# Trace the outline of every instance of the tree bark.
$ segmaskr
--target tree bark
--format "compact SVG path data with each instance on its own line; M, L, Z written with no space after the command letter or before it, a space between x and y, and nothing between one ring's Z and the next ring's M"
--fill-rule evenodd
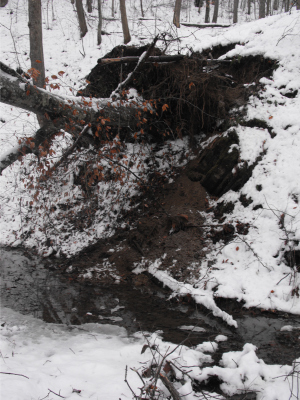
M233 23L237 23L238 21L238 14L239 0L234 0L234 4L233 17Z
M205 17L205 23L209 23L210 21L210 0L206 0L206 4Z
M80 30L80 37L83 38L86 34L88 30L85 18L84 10L82 2L82 0L76 0L76 7L79 24Z
M250 15L251 13L251 0L247 0L247 4L248 8L247 6L248 10L247 8L247 14Z
M296 3L296 9L299 10L300 10L300 0L297 0Z
M213 23L217 23L218 14L219 6L219 0L215 0L214 8L214 12L212 21Z
M102 27L102 15L101 0L98 0L98 23L97 40L97 45L100 45L102 41L101 33Z
M45 83L45 70L43 49L42 26L41 0L28 0L28 9L29 21L28 25L29 27L30 49L30 53L31 67L39 72L35 80L34 78L35 84L39 87L44 87Z
M38 131L36 136L28 146L28 139L17 148L5 155L0 160L0 174L8 166L18 159L19 156L30 152L38 151L37 149L39 144L61 129L64 129L72 131L81 130L83 125L90 123L95 124L99 123L111 126L128 126L135 127L137 120L136 115L138 108L119 103L114 106L110 104L111 99L103 99L93 100L92 105L90 98L82 98L78 97L66 98L56 95L27 82L14 71L1 62L0 65L0 101L11 106L18 107L47 119L48 123Z
M126 10L125 0L120 0L120 8L122 25L124 40L124 44L126 44L130 42L131 40L130 32L129 31L127 15Z
M144 18L143 2L143 0L140 0L140 5L142 18Z
M273 5L273 10L276 11L278 10L278 6L279 0L274 0Z
M8 0L0 0L0 7L4 7L8 4Z
M288 12L290 8L290 1L289 0L285 0L285 12Z
M92 13L93 9L92 4L92 0L88 0L86 1L87 11L90 13Z
M259 19L264 18L265 18L265 1L267 0L259 0Z
M180 18L181 4L181 0L176 0L175 5L173 19L173 24L178 28L180 28Z
M112 18L114 18L114 0L112 0L111 14Z

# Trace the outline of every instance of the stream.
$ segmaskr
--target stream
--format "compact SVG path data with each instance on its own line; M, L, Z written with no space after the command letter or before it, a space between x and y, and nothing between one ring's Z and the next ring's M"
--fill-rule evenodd
M10 308L23 314L28 314L48 322L76 325L92 322L115 324L126 328L129 334L142 330L151 332L160 330L164 339L178 344L184 340L186 345L193 346L206 341L213 341L216 336L220 334L227 336L228 340L220 343L217 351L214 355L214 359L217 363L224 352L241 350L245 343L252 343L258 347L257 355L267 363L274 364L290 364L300 353L300 344L299 331L280 331L282 327L287 325L300 326L300 316L288 314L277 314L256 312L244 310L234 311L233 315L238 323L237 329L228 326L221 320L215 317L207 310L200 310L194 305L172 302L168 301L170 292L156 285L152 281L150 289L142 287L138 288L127 282L94 286L88 283L78 283L55 271L51 271L45 267L43 260L20 249L0 248L1 306ZM190 332L191 326L197 326L196 331Z

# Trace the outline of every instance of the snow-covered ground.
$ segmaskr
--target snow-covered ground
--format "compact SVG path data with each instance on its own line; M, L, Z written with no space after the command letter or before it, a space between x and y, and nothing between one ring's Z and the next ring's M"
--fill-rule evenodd
M24 316L9 309L3 308L0 322L1 376L1 398L9 400L41 400L45 398L53 400L60 396L67 399L91 399L95 400L130 399L134 398L131 389L136 395L140 395L139 388L151 386L150 378L143 376L143 372L147 371L151 365L160 364L165 356L161 371L167 375L170 371L164 365L174 363L173 372L178 380L174 385L183 400L225 399L220 394L204 392L194 393L191 380L206 381L210 375L217 375L222 382L221 389L227 395L250 391L259 393L257 399L272 400L282 400L299 399L299 389L300 357L292 366L268 365L256 356L253 344L245 344L242 351L224 353L220 365L201 368L202 364L212 362L211 354L217 350L218 342L226 340L226 336L221 335L215 336L214 341L201 343L193 349L162 341L158 332L150 334L137 333L129 338L125 329L109 325L87 324L79 326L63 326L55 324L48 324L29 316ZM160 400L170 395L160 380L156 387L161 393ZM124 381L126 368L128 384Z
M168 2L152 1L144 7L146 20L140 20L139 0L131 0L128 4L129 23L132 36L131 46L149 43L157 33L167 32L170 36L181 40L169 42L167 53L188 53L190 48L199 51L218 45L236 44L235 48L222 57L258 55L278 61L278 66L271 79L261 79L264 89L250 99L247 109L247 119L260 118L271 127L276 135L273 139L265 129L236 127L240 142L241 161L254 162L259 154L265 151L263 158L254 169L251 178L239 192L228 192L218 201L235 201L235 209L226 221L250 223L249 233L225 246L221 245L209 253L207 261L200 266L208 284L203 287L204 281L181 283L159 270L160 259L150 266L151 273L170 286L177 293L190 293L194 298L232 325L236 324L232 317L217 308L214 301L216 295L245 301L247 308L252 306L300 314L299 288L300 280L298 271L287 264L283 254L300 250L300 181L300 12L296 11L236 25L229 28L200 29L182 26L178 31L172 25L172 10ZM1 371L26 375L30 379L12 375L1 375L3 400L57 398L50 390L66 398L107 399L133 397L124 381L125 366L138 367L140 362L149 362L149 353L140 354L144 339L139 336L128 338L125 332L111 327L85 326L86 332L49 325L4 309L0 320L7 323L1 329ZM103 207L90 229L60 237L56 234L62 223L53 217L54 230L38 210L31 220L30 193L24 186L23 179L27 177L31 156L26 156L25 169L17 162L0 176L0 223L2 244L20 244L21 234L27 246L40 245L41 252L49 250L44 246L45 238L50 237L55 251L62 249L65 254L72 255L97 238L113 234L105 228L118 219L118 209L110 209L114 197L110 198L105 187L99 188L99 202ZM118 8L115 21L104 19L102 29L110 35L104 35L101 46L96 45L96 10L88 19L89 32L84 39L80 39L75 11L70 1L43 3L45 66L51 82L60 82L60 94L75 93L99 58L123 41ZM256 358L253 346L247 343L242 352L224 354L222 367L200 369L204 350L200 347L194 350L182 349L180 355L183 365L196 365L192 373L200 380L209 374L216 374L225 382L222 388L228 395L244 389L259 390L258 399L299 399L298 391L291 395L297 375L292 366L268 366ZM8 6L0 9L0 29L2 61L12 67L30 68L28 32L27 5L26 0L10 0ZM35 117L25 112L0 104L1 119L0 126L1 154L7 151L23 137L32 135L38 129ZM59 184L52 189L53 199L48 199L52 205L62 195L74 200L80 197L70 179L67 188ZM182 10L182 20L193 23L204 22L204 9L200 16L190 4ZM190 381L186 376L181 392L186 400L199 398L191 392ZM146 156L139 155L140 150L133 146L128 149L136 167ZM129 380L135 391L142 382L131 370ZM164 343L154 334L151 339L159 343L163 353L174 345ZM246 208L239 201L241 193L251 198L254 202ZM218 22L228 23L233 14L224 9ZM187 143L178 141L172 145L186 152ZM104 17L112 17L106 1L103 6ZM59 143L58 156L69 139L66 134L64 144ZM121 189L130 196L136 194L127 187ZM62 78L51 80L60 71L65 71ZM38 228L48 225L46 234ZM73 388L83 391L79 394L72 392ZM33 230L30 237L23 230ZM294 367L299 369L300 358ZM166 164L160 167L167 170Z

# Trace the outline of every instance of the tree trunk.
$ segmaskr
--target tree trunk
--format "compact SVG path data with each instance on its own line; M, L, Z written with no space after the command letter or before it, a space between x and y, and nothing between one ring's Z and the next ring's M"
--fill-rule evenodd
M11 106L18 107L47 119L48 123L39 130L36 136L33 140L28 142L28 137L19 147L4 155L0 160L0 174L7 167L17 160L19 156L31 152L38 152L38 145L46 139L61 129L69 130L70 132L75 131L79 128L88 123L95 124L102 123L111 126L128 126L135 127L138 120L136 116L138 109L134 106L130 107L123 104L118 104L112 107L108 99L104 99L94 100L90 107L91 98L85 98L75 97L72 99L59 96L24 81L19 75L4 64L0 62L0 101Z
M140 5L142 18L144 18L143 2L143 0L140 0Z
M215 23L217 23L218 14L219 6L219 0L215 0L214 11L213 18L212 22Z
M35 85L42 88L45 86L45 70L43 48L42 23L42 19L41 0L28 0L28 16L29 20L28 24L29 28L30 52L31 68L34 68L33 74L32 74ZM41 116L37 115L37 119L40 126L43 126L47 121Z
M299 10L300 10L300 0L296 0L296 9Z
M92 13L93 9L92 4L93 0L88 0L86 1L87 11L90 13Z
M4 7L8 4L8 0L0 0L0 7Z
M247 4L248 2L247 6L248 5L247 15L248 14L249 16L251 13L251 0L248 0Z
M85 18L84 10L82 2L82 0L76 0L76 8L79 22L80 32L80 37L83 38L86 34L88 30Z
M237 23L238 21L238 12L239 0L234 0L234 4L233 17L233 23Z
M271 14L271 8L270 10L271 4L271 0L267 0L267 4L266 2L267 6L266 13L267 16Z
M111 13L112 18L114 18L114 0L112 0Z
M28 0L28 7L29 21L28 25L29 27L30 49L30 53L31 67L39 72L36 77L35 84L39 87L44 87L45 83L45 70L43 50L42 25L41 0Z
M289 0L285 0L285 12L288 12L290 8L290 1Z
M98 24L97 41L97 45L100 45L102 41L101 33L102 27L102 15L101 0L98 0Z
M267 0L259 0L259 19L264 18L265 18L265 1Z
M210 21L210 0L206 0L206 4L205 17L205 23L209 23Z
M127 15L126 10L125 0L120 0L120 8L122 25L124 40L124 44L126 44L130 42L131 40L130 32L129 31Z
M182 0L176 0L175 5L173 19L173 24L178 28L180 28L180 19L181 3Z

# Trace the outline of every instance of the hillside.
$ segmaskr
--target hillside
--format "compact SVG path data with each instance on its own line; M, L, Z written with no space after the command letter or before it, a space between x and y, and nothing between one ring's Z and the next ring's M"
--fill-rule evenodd
M120 68L102 69L97 61L107 55L130 51L141 54L158 34L155 52L171 55L182 54L184 59L169 65L145 65L122 99L113 91L110 100L142 105L148 115L139 127L101 131L100 139L91 128L90 138L64 159L49 179L43 179L45 171L56 165L73 142L72 135L66 129L53 139L47 155L40 159L33 154L28 154L4 170L0 178L0 211L1 245L27 249L49 259L49 263L74 281L87 284L122 284L122 280L130 280L135 287L146 287L151 280L170 289L170 298L202 307L235 329L238 324L225 299L232 299L236 307L270 312L276 315L300 314L300 182L300 11L295 10L258 20L240 13L240 23L227 27L201 29L186 26L176 29L172 24L172 4L155 2L144 9L145 17L140 19L138 1L131 1L128 10L132 39L126 49L121 48L123 38L118 9L112 19L109 5L103 5L103 44L96 46L97 10L88 15L89 33L80 40L75 11L71 3L43 4L45 65L49 79L48 90L68 100L91 89L97 97L109 97L110 90L120 78ZM30 68L26 1L12 1L0 11L0 26L2 61L12 68L20 67L24 72ZM24 137L31 137L38 129L36 116L0 103L1 117L0 128L1 158ZM233 362L224 354L223 367L208 367L199 381L204 381L209 374L216 374L223 382L224 393L231 395L238 392L244 380L230 384L229 371ZM249 384L251 374L242 363L247 354L255 372L260 363L251 344L246 344L237 361ZM182 12L182 22L203 23L204 11L200 16L188 1ZM270 377L271 392L260 382L261 398L274 399L276 390ZM220 10L219 23L228 23L232 16L225 7ZM121 71L122 79L135 68L124 64ZM192 389L189 378L185 393L186 400L197 398L186 394ZM281 399L288 399L289 393L285 387ZM189 353L190 362L199 355ZM124 346L117 339L116 346Z

